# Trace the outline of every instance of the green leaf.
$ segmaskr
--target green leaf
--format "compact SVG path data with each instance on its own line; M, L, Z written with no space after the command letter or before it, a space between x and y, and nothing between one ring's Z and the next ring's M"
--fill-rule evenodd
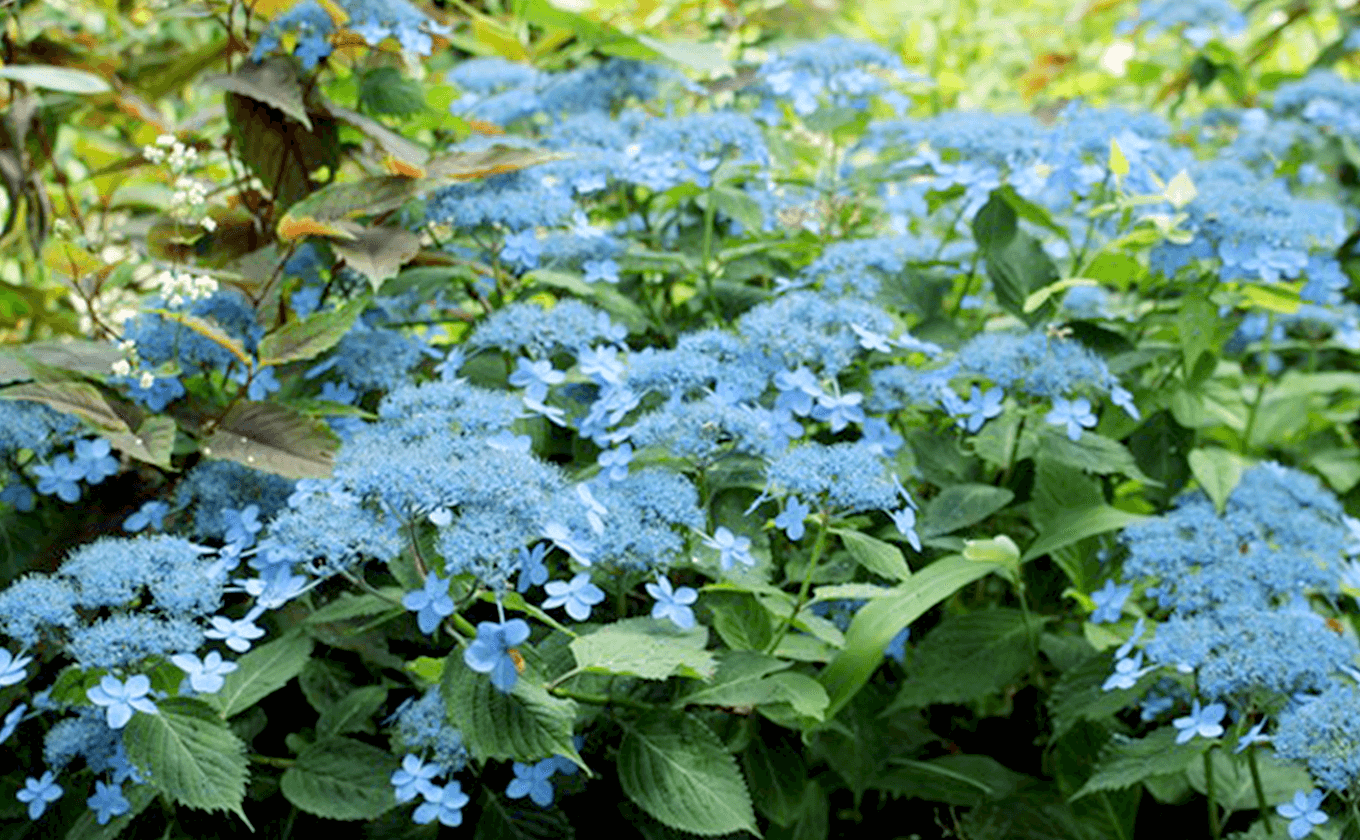
M403 76L399 67L382 66L373 68L359 75L358 103L360 108L376 115L404 118L420 112L426 107L424 91L419 82Z
M558 809L546 810L533 806L523 807L522 801L513 801L491 792L484 786L478 799L479 813L472 840L574 840L575 828L565 813Z
M421 250L420 236L397 226L376 226L354 229L351 236L342 241L333 241L331 245L337 256L343 259L349 266L367 278L374 292L378 291L384 281L398 274L402 266L417 255Z
M307 318L290 321L260 340L258 350L260 367L282 364L287 362L310 359L335 346L349 330L368 304L368 299L362 297L350 301L341 308L314 314Z
M338 169L340 156L339 125L330 114L310 112L311 128L287 117L281 110L249 96L229 91L224 96L230 134L236 151L251 173L260 179L281 208L288 208L315 189L311 174L324 166L332 172Z
M316 729L321 737L336 736L358 731L373 732L372 718L381 708L386 701L388 690L381 686L364 686L342 697L320 714Z
M1026 313L1034 312L1044 305L1053 295L1075 287L1091 287L1100 285L1095 281L1089 278L1077 277L1071 277L1059 280L1044 287L1030 294L1024 301L1022 311Z
M619 749L618 774L624 791L632 801L664 825L703 836L713 836L744 829L759 837L749 792L735 762L719 738L698 719L689 714L655 714L643 718L634 725L624 725L625 733Z
M988 755L957 754L925 761L904 759L893 760L894 767L880 776L876 788L887 791L894 795L963 807L974 807L987 800L998 800L1009 796L1030 779L1005 767Z
M1235 755L1225 749L1215 749L1209 757L1213 764L1214 800L1229 812L1256 809L1258 804L1246 754ZM1296 791L1310 789L1313 785L1307 771L1293 762L1285 762L1275 757L1273 750L1256 748L1258 770L1266 803L1288 802ZM1207 792L1204 763L1201 759L1187 765L1185 774L1191 786L1202 794Z
M725 643L734 650L763 650L774 636L769 613L755 596L749 592L715 591L705 587L702 604L712 612L714 628Z
M710 77L717 77L734 73L733 68L724 57L722 48L718 44L676 40L662 41L644 34L638 34L636 40L672 63Z
M1031 223L1047 229L1065 239L1070 238L1070 233L1067 229L1056 223L1046 209L1020 196L1012 185L1004 185L993 190L992 195L996 196L1006 203L1017 216Z
M31 342L18 346L0 348L0 383L41 378L42 368L49 368L97 377L102 377L110 372L113 363L123 358L123 353L110 343L83 340L55 341Z
M1096 771L1071 798L1077 799L1099 791L1114 790L1131 786L1151 777L1180 772L1213 744L1212 740L1197 737L1184 744L1175 744L1176 730L1170 727L1162 727L1145 738L1136 739L1116 734L1103 751Z
M401 176L389 175L365 178L357 181L329 184L292 205L277 226L280 239L289 242L310 235L317 235L343 239L353 237L359 226L351 220L363 215L376 215L398 209L415 195L417 182Z
M137 429L135 433L127 432L105 432L104 435L114 448L142 461L153 464L167 470L171 467L170 460L178 430L176 423L171 417L153 415L147 417Z
M1015 239L1017 232L1017 215L1015 210L994 190L987 201L976 213L971 223L972 231L980 250L987 252L1004 248Z
M38 64L0 66L0 78L22 83L28 86L77 94L96 94L110 92L110 86L103 78L92 73L67 67Z
M189 698L172 698L158 702L157 714L135 713L123 731L123 740L130 763L147 773L150 783L172 799L190 808L233 811L246 819L241 809L248 770L244 744L209 707L200 700Z
M1191 451L1188 456L1188 461L1191 471L1201 487L1213 502L1219 514L1224 512L1228 498L1237 485L1247 464L1245 460L1236 454L1218 447L1202 447Z
M295 632L255 648L237 660L237 669L224 676L224 685L217 693L207 696L218 709L222 718L229 718L251 706L259 700L279 689L300 673L310 658L313 646L312 639L304 634Z
M1014 493L1008 489L982 484L961 484L947 487L923 506L920 524L922 539L948 534L981 521L1010 503L1014 497Z
M510 694L503 694L492 685L488 676L474 672L465 665L461 650L456 650L446 659L441 690L449 713L449 721L461 731L467 748L474 758L480 761L496 759L533 763L556 754L566 756L584 769L584 764L576 750L573 739L576 705L573 701L554 697L531 677L537 676L528 670L520 676Z
M1029 547L1021 558L1022 562L1050 553L1090 536L1124 528L1131 524L1145 520L1146 516L1129 512L1107 505L1101 505L1069 512L1045 523L1037 539Z
M826 716L833 717L856 694L882 662L884 649L897 633L933 606L951 595L963 586L997 569L994 564L967 560L957 554L937 560L895 588L892 593L870 602L859 610L846 633L844 646L818 678L831 699Z
M1090 431L1085 431L1077 441L1070 440L1065 433L1052 425L1046 424L1039 435L1038 457L1051 459L1055 462L1100 475L1121 474L1148 484L1156 485L1155 481L1142 473L1129 450L1119 442Z
M337 622L355 618L379 615L391 611L397 611L403 609L392 603L391 599L400 600L405 594L401 587L383 587L376 593L351 593L343 595L319 608L303 620L305 624L317 624Z
M712 654L704 650L708 637L708 628L700 624L688 630L679 630L671 621L661 621L647 617L636 617L621 620L580 636L569 644L580 669L584 671L634 676L652 680L663 680L673 675L702 679L711 679L717 667Z
M832 529L832 532L839 536L850 555L867 570L881 577L895 581L902 581L911 577L911 572L900 549L888 543L850 529Z
M807 782L807 769L799 752L791 748L781 740L756 736L742 753L741 762L751 788L759 793L754 802L756 809L773 822L786 827L794 824L803 812L805 787Z
M201 449L206 456L235 461L256 469L281 475L287 478L324 478L330 476L338 439L325 423L274 403L243 401L232 406Z
M209 75L201 79L202 84L245 96L273 107L310 130L313 126L304 104L302 85L297 73L296 63L283 57L274 56L259 62L242 62L236 71L230 74Z
M374 819L397 805L390 778L400 765L390 752L347 738L325 738L304 749L293 765L284 772L280 780L280 787L285 797L300 810L328 819L343 820L361 820Z
M1114 660L1108 652L1086 657L1079 665L1064 672L1055 685L1049 701L1053 722L1053 740L1060 738L1081 720L1099 721L1110 718L1136 702L1144 693L1142 684L1129 689L1114 689L1107 692L1102 687L1107 678L1114 672ZM1156 677L1147 674L1143 683L1151 683Z
M777 703L787 703L801 716L821 719L829 702L826 692L819 683L804 674L784 671L792 664L779 658L752 651L728 651L723 657L710 685L701 687L677 700L678 705L755 706Z
M36 382L14 385L0 390L0 399L20 399L43 403L58 411L78 416L102 430L118 432L131 432L126 420L115 410L97 387L88 383L76 381L58 382Z
M911 665L911 676L903 685L889 710L924 706L934 703L958 703L976 700L1001 690L1029 667L1032 657L1025 615L1019 610L1000 608L967 614L948 616L918 644ZM1032 618L1034 632L1038 632L1038 618Z

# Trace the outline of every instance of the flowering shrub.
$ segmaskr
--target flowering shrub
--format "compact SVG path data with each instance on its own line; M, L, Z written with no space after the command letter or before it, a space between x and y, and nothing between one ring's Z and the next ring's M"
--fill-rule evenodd
M0 354L0 519L9 538L0 598L0 742L14 759L0 779L0 815L43 836L191 836L362 820L372 837L435 832L434 823L490 837L572 837L582 818L656 835L838 836L894 798L955 837L1132 836L1144 807L1190 808L1212 837L1360 830L1360 649L1357 645L1360 368L1353 194L1360 83L1325 69L1280 82L1257 102L1177 118L1071 102L1044 116L932 109L933 82L883 46L834 37L730 59L620 29L544 3L527 3L525 26L599 49L556 62L457 56L504 27L489 15L466 21L400 0L301 1L175 26L228 28L225 71L202 80L223 114L173 119L156 104L203 105L203 92L114 78L33 61L4 65L12 111L0 163L22 173L27 112L108 95L133 119L128 160L159 188L103 209L70 193L54 226L23 180L6 177L13 240L74 289L59 319ZM1250 21L1231 3L1143 3L1124 33L1203 49L1221 64ZM135 239L121 250L101 240L114 227ZM1327 62L1355 47L1348 29Z

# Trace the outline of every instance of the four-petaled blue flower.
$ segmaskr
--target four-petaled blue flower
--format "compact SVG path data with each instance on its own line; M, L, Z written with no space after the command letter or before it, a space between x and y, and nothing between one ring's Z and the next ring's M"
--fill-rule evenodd
M219 652L211 651L202 659L191 653L176 654L170 657L170 661L186 673L193 691L209 694L219 691L224 685L224 675L236 671L239 666L234 662L224 661Z
M508 379L509 384L524 388L527 396L536 402L541 403L546 399L550 386L563 382L566 376L565 372L554 369L552 362L545 359L534 361L524 358L519 358L515 372L511 373Z
M417 622L422 633L432 634L442 619L452 614L455 608L453 601L449 594L449 579L442 579L432 572L425 579L423 588L406 593L402 600L402 605L409 610L417 611Z
M441 768L436 763L426 764L415 754L407 754L403 759L400 769L394 772L390 779L397 803L411 802L417 795L427 796L441 789L430 780L439 774Z
M16 797L19 801L28 804L28 814L31 821L39 819L49 803L53 802L63 795L63 790L56 782L52 771L48 770L39 778L27 777L24 789L17 792Z
M1262 734L1262 732L1268 720L1263 718L1246 733L1240 737L1237 745L1234 750L1234 754L1238 754L1242 752L1252 745L1258 743L1265 743L1271 741L1270 737Z
M586 260L582 265L585 282L596 282L617 283L619 279L619 271L620 267L616 261L611 258L607 258L600 260Z
M713 536L703 536L704 542L710 547L719 551L719 558L721 569L725 571L732 567L734 562L740 562L749 566L754 566L756 561L749 551L751 543L750 538L737 536L724 526L719 526Z
M542 604L543 609L550 609L564 605L569 616L578 621L586 621L589 617L592 606L604 600L605 594L600 588L592 583L587 572L579 572L569 582L551 581L544 586L549 596Z
M697 591L690 587L681 587L675 590L667 578L659 574L656 583L647 583L645 588L649 595L657 601L651 613L652 617L659 620L668 618L681 629L689 629L694 626L695 620L691 606L697 599Z
M1069 401L1064 398L1058 397L1053 400L1053 408L1046 417L1046 421L1051 425L1065 426L1067 437L1072 441L1078 441L1081 437L1083 428L1090 428L1096 425L1097 419L1091 411L1090 401L1084 397Z
M616 448L602 451L598 457L598 462L603 475L610 481L620 481L627 477L629 471L628 467L633 455L632 444L624 443Z
M1117 621L1121 615L1124 602L1131 593L1133 588L1131 584L1116 585L1113 580L1107 580L1103 588L1091 593L1091 598L1096 603L1096 608L1091 615L1089 620L1094 624L1107 623Z
M1329 818L1319 807L1325 794L1315 788L1308 791L1297 790L1291 802L1279 805L1276 809L1279 815L1290 821L1288 831L1292 840L1299 840L1313 832L1313 827L1327 822Z
M416 808L412 819L419 824L427 824L437 819L443 826L456 827L462 824L462 809L469 801L469 797L461 791L461 784L455 780L442 787L438 787L422 792L426 802Z
M1001 388L993 387L983 394L977 385L973 385L968 401L960 402L957 406L959 414L967 414L967 417L959 420L959 425L970 433L977 433L988 420L1002 414L1002 403L1004 399L1004 392Z
M265 631L257 626L249 615L237 621L224 616L212 616L210 620L211 628L203 632L207 638L221 639L232 650L238 653L243 653L249 650L252 641L263 636Z
M101 780L96 782L96 793L87 799L88 806L96 812L96 820L99 825L105 825L115 816L119 816L130 811L131 805L122 792L121 786L116 784L112 785L107 784Z
M795 541L799 540L805 535L805 519L811 511L810 505L803 503L797 496L792 496L787 500L785 510L775 517L774 524L783 530L789 539Z
M1190 715L1173 720L1173 726L1181 731L1176 738L1176 743L1183 744L1191 740L1197 735L1207 738L1215 738L1223 734L1225 728L1220 724L1227 710L1223 703L1213 703L1202 708L1199 699L1194 699Z
M840 432L851 422L862 423L866 416L860 404L863 400L863 395L859 393L849 393L838 396L824 393L818 399L812 411L813 419L828 422L833 433Z
M549 576L549 571L544 560L547 549L547 543L538 543L532 550L520 547L520 562L517 574L517 591L522 594L534 585L541 585L546 582Z
M154 530L161 530L164 518L169 512L170 508L169 504L163 501L156 500L144 503L137 512L128 517L122 526L126 531L135 532L145 529L149 526Z
M117 473L119 468L118 459L112 456L110 442L102 438L78 440L75 444L74 466L82 471L84 481L92 485L101 483L104 479Z
M130 677L124 683L109 673L102 677L99 685L86 690L87 698L96 705L107 708L106 718L108 726L113 729L122 729L132 717L135 710L150 714L157 713L157 708L147 696L151 686L150 680L146 675L137 674Z
M41 495L57 495L63 502L74 503L80 498L81 492L78 482L84 477L85 471L83 467L73 463L67 455L60 455L53 459L51 465L38 465L33 468L33 474L39 478L37 489Z
M533 802L541 807L548 807L553 802L554 790L549 780L558 769L558 758L554 756L531 765L520 762L513 762L513 771L516 777L509 784L506 790L507 798L521 798L527 795Z
M517 655L511 655L511 649L527 640L530 633L529 625L523 620L516 618L501 623L489 622L480 622L476 639L464 650L464 662L473 671L490 674L492 684L503 693L511 692L518 678Z
M26 677L26 665L32 661L32 657L20 655L15 657L8 649L0 648L0 687L10 686L23 681Z

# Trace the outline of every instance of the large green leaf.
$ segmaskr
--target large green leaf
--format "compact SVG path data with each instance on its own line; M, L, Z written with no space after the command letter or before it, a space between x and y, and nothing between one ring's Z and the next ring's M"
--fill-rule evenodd
M1080 720L1099 720L1112 717L1118 712L1136 702L1142 696L1145 685L1137 685L1133 688L1104 691L1102 685L1114 671L1114 661L1108 652L1089 656L1080 664L1064 673L1055 684L1049 701L1053 724L1053 740L1060 738ZM1143 684L1155 681L1156 676L1146 675Z
M365 820L375 818L397 805L390 780L392 773L398 769L398 762L390 752L352 739L333 737L320 740L303 750L293 765L286 770L280 780L280 787L285 797L300 810L329 819L342 820Z
M21 64L0 67L0 78L40 88L75 94L95 94L109 92L110 86L103 78L92 73L68 67L42 64Z
M1200 486L1214 503L1220 515L1224 510L1229 496L1235 488L1247 464L1246 460L1234 453L1219 447L1201 447L1191 451L1188 456L1188 463L1193 474Z
M233 405L201 448L205 455L234 461L256 469L292 478L324 478L330 476L338 439L325 423L275 403L243 401Z
M706 587L703 594L703 604L712 612L714 628L725 643L732 649L763 650L773 637L770 614L752 593L741 591L721 591Z
M76 415L101 429L116 432L131 432L126 420L111 404L100 389L91 384L78 381L34 382L15 385L0 390L0 399L19 399L42 403L60 412Z
M281 56L274 56L259 62L242 62L233 73L206 76L201 80L202 84L246 96L277 109L309 130L313 127L304 104L302 84L298 76L296 63Z
M1118 530L1148 517L1105 505L1072 511L1044 524L1038 538L1031 544L1022 557L1022 562L1050 553L1087 537L1114 530Z
M1030 779L1003 766L993 756L960 754L928 760L897 759L894 767L880 777L879 789L886 790L894 795L966 807L975 806L986 800L998 800L1008 796Z
M999 568L994 564L969 560L959 555L950 555L934 562L894 589L891 594L872 601L858 611L845 635L845 645L819 677L830 698L827 717L834 716L868 680L882 662L884 649L897 633L933 606L951 595L963 586Z
M499 759L532 763L554 755L563 755L585 768L572 739L577 707L574 701L551 696L536 679L531 669L520 676L510 694L504 694L492 685L487 675L471 671L464 662L461 650L455 650L446 660L442 678L441 691L447 706L450 722L461 731L467 748L476 760Z
M767 737L754 737L742 754L741 761L749 786L759 794L754 798L754 805L759 812L778 825L789 826L796 822L804 807L803 796L807 779L807 768L798 750L793 749L781 740Z
M1014 493L1008 489L982 484L961 484L947 487L938 495L925 503L921 516L921 537L928 538L947 534L981 521L1010 503L1014 497Z
M321 713L316 727L318 734L324 737L336 736L358 731L373 732L372 719L386 701L388 690L378 684L358 688L340 698Z
M624 727L625 733L619 749L618 768L620 782L626 795L646 812L665 825L699 835L713 836L744 829L759 837L749 792L734 760L718 737L693 715L656 713Z
M245 818L241 810L248 771L244 745L211 708L198 699L172 698L158 702L157 714L136 713L125 727L123 738L128 757L132 764L145 772L152 785L179 803L195 809L233 811Z
M107 431L103 434L114 448L142 461L156 465L168 470L171 466L170 459L179 428L171 417L152 415L145 418L135 432L119 432Z
M1148 484L1157 484L1154 480L1142 473L1133 456L1125 446L1119 442L1090 431L1085 431L1077 441L1070 440L1065 433L1053 425L1045 424L1039 434L1038 457L1051 459L1059 463L1100 475L1121 474Z
M569 644L579 668L583 671L633 676L662 681L673 674L702 679L711 678L717 666L712 654L704 650L708 637L708 629L700 624L688 630L680 630L671 622L642 617L624 619L579 636Z
M335 346L349 330L368 304L367 298L360 297L349 302L339 309L316 313L304 319L293 320L261 339L258 346L259 366L269 366L294 361L310 359Z
M949 616L925 636L916 649L910 674L890 708L916 707L937 703L954 703L972 701L999 690L1012 681L1030 665L1032 658L1029 633L1039 631L1038 618L1029 618L1034 626L1027 625L1026 616L1019 610L1000 608L967 614Z
M572 840L576 837L574 825L560 809L545 810L533 805L525 807L523 800L513 801L493 793L485 786L478 798L479 814L473 833L473 840Z
M255 648L237 660L237 670L225 675L223 687L215 694L206 696L209 702L217 706L222 717L228 718L248 708L261 699L279 689L300 673L309 660L313 646L312 639L304 634L295 632Z
M333 250L347 265L367 278L374 292L378 291L384 281L397 275L402 266L418 254L421 247L420 236L398 226L374 226L353 229L350 237L332 243Z

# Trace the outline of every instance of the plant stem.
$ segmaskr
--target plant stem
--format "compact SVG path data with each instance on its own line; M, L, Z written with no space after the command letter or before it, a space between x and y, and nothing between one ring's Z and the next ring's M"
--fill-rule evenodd
M639 710L651 710L658 707L651 704L626 698L607 695L578 692L559 687L553 687L546 689L555 696L574 700L591 705L608 706L612 705Z
M1221 829L1216 801L1212 757L1214 749L1210 748L1203 755L1210 836L1215 840L1221 837Z
M1261 821L1264 825L1267 835L1273 836L1273 830L1269 817L1269 807L1266 801L1258 766L1256 745L1252 744L1248 750L1248 764L1259 811L1261 815Z
M787 633L795 618L802 608L811 585L811 578L825 548L829 531L828 525L829 513L823 509L816 518L818 530L794 607L788 615L784 617L779 627L766 647L764 652L769 655L774 651Z
M1250 453L1252 435L1269 379L1269 360L1272 344L1272 334L1274 323L1274 313L1267 315L1267 322L1261 355L1261 364L1260 379L1255 396L1250 407L1242 438L1242 449L1244 454Z

